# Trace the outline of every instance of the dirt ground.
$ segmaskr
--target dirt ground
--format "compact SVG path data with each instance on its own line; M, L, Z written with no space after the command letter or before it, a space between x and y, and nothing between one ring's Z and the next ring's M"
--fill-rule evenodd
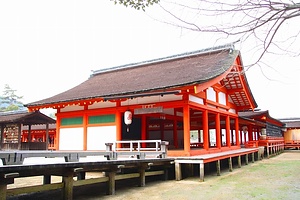
M300 199L300 151L288 151L277 156L252 163L246 166L244 165L240 168L234 167L233 172L228 172L228 169L221 171L221 176L211 175L205 175L205 182L200 182L198 177L194 177L186 178L180 181L171 180L167 181L158 181L146 182L146 187L138 187L133 185L117 188L115 195L98 194L95 196L93 191L98 189L94 189L88 188L92 191L87 195L75 196L74 200L95 200L99 199L114 200L134 200L139 199L158 200L162 199L167 200L190 200L198 199L213 200L257 199L261 200L266 199L282 199L286 200L293 199ZM39 185L42 181L41 176L29 179L16 181L16 185L20 186L30 182L37 182ZM52 177L53 182L62 181L56 177ZM87 176L97 176L97 174L90 174ZM14 187L12 184L10 187Z

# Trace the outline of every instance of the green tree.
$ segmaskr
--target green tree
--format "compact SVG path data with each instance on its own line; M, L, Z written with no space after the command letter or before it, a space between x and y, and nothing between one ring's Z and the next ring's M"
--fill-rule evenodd
M19 110L19 106L14 104L10 104L9 106L4 109L4 111L12 111Z
M3 97L9 99L11 101L15 101L23 98L23 96L18 96L14 93L17 91L13 89L7 84L6 83L4 89L3 93Z
M24 107L22 102L20 101L23 97L24 96L20 96L16 95L16 90L12 89L7 83L4 88L3 95L4 96L0 96L0 112L10 111L19 110L25 110L26 108Z

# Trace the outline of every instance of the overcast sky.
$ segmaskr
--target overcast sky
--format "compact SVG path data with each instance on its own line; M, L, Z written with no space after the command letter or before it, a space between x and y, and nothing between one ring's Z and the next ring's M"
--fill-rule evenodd
M111 67L197 50L224 43L233 42L230 40L216 40L216 36L209 34L194 33L162 23L152 19L161 17L158 6L148 9L146 13L118 5L108 0L54 0L50 1L30 0L18 0L12 1L0 0L0 91L4 90L4 85L8 84L11 88L17 90L17 95L23 95L23 102L28 103L43 99L57 94L73 87L88 79L92 70ZM270 56L266 58L272 68L263 68L264 75L259 67L253 67L247 71L246 75L253 94L260 109L269 111L272 117L278 118L289 117L300 117L300 57ZM251 54L245 50L246 43L236 45L236 49L241 49L244 65L251 63Z

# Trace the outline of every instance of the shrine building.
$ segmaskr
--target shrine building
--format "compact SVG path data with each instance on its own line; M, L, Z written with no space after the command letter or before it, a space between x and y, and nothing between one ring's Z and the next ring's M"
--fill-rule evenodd
M148 61L93 71L89 79L71 89L46 99L30 103L26 105L31 112L46 108L53 108L57 110L55 149L60 150L105 150L105 142L136 140L160 140L169 142L168 156L189 156L240 149L241 135L241 129L238 112L245 111L253 111L257 106L248 84L240 52L232 48L232 44L219 47L196 51Z
M283 127L285 128L284 133L285 150L286 149L300 149L300 118L284 118L279 120L286 125Z

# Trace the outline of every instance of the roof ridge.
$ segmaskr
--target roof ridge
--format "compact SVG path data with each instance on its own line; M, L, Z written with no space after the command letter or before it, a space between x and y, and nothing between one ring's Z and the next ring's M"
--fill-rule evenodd
M139 62L116 66L115 67L107 68L96 70L92 70L92 72L91 77L99 74L128 68L150 64L158 62L166 61L174 59L176 59L188 56L199 55L207 53L210 53L218 51L226 50L230 50L230 53L235 49L234 46L235 43L239 41L235 41L235 42L230 43L213 47L211 47L194 51L187 52L159 58L143 61Z

